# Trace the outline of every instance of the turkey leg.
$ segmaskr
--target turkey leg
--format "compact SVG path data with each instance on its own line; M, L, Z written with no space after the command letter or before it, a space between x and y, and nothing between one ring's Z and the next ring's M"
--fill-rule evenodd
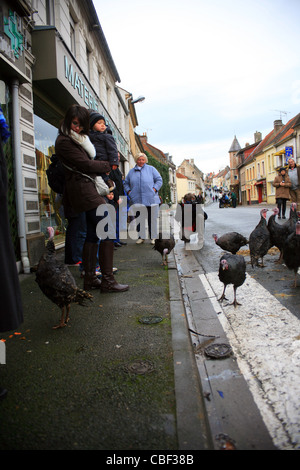
M56 329L61 328L66 326L66 322L64 321L65 313L65 306L63 306L61 310L62 312L59 324L53 327L53 329ZM66 321L68 321L67 319L69 316L69 312L70 306L68 306L67 312Z

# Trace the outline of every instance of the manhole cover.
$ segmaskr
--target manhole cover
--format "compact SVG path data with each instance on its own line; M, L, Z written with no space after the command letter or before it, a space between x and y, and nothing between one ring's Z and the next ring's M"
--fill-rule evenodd
M204 350L206 355L210 357L217 358L222 358L227 357L231 354L232 350L230 346L228 344L222 343L215 343L217 344L212 344L207 346Z
M162 317L158 316L144 316L139 319L139 322L145 324L155 324L160 322L164 319Z
M151 372L154 370L154 366L150 361L144 360L137 360L125 366L125 370L130 373L141 375L143 375Z

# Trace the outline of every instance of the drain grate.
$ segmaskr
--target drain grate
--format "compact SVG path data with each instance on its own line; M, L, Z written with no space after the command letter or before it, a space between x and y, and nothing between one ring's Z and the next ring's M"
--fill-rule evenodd
M232 348L228 344L224 343L214 343L216 344L211 344L207 346L204 350L205 354L210 357L215 358L224 358L229 356L232 352Z
M144 316L139 319L139 322L143 324L153 324L160 323L163 319L162 317L158 316Z
M153 372L155 368L154 367L153 363L147 360L135 360L135 361L129 364L125 365L124 369L125 369L126 372L139 375L145 375L145 374Z

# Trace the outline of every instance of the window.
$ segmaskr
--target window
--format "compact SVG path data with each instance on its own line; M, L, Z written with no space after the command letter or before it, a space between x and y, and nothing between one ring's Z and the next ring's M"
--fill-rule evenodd
M41 118L34 114L35 134L35 149L37 166L38 184L39 206L40 219L41 227L41 231L46 235L48 226L53 226L55 230L55 243L63 242L65 237L65 228L67 224L63 214L61 197L60 197L52 191L48 185L46 171L50 164L50 158L53 153L58 130L53 126Z
M76 49L75 32L75 23L71 15L70 16L70 44L71 52L72 52L75 57L76 55Z
M91 52L87 47L86 49L87 65L87 77L90 82L90 77L91 73L90 75L91 67Z

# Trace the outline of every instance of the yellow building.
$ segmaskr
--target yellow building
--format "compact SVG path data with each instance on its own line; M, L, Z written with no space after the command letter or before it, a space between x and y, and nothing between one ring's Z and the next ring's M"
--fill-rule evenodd
M275 194L275 189L273 185L274 178L276 177L278 169L281 167L287 166L287 161L290 156L294 158L297 163L297 144L298 136L297 138L298 131L297 126L299 126L300 114L298 114L282 127L279 133L275 137L272 142L272 145L265 149L267 168L267 200L268 204L276 205Z
M185 195L185 194L190 193L196 194L195 193L195 179L190 178L178 172L176 174L177 196L177 199L179 203Z
M246 199L248 205L253 204L268 203L268 193L270 189L267 182L268 170L268 159L269 149L271 148L275 138L282 129L283 125L281 120L275 120L273 130L268 133L266 137L260 142L249 156L245 165L245 184L247 196Z

